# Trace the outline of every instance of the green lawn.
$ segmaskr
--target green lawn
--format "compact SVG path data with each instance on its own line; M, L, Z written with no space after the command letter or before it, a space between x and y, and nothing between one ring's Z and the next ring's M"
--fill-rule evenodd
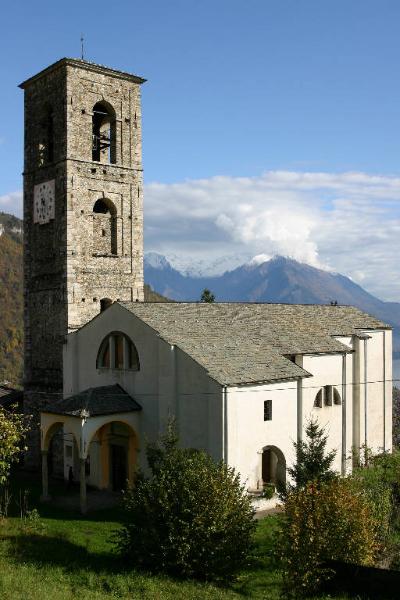
M112 538L120 526L124 514L118 509L96 512L85 518L75 513L38 504L39 487L30 476L19 476L14 484L13 498L18 500L21 487L30 489L30 507L38 506L40 513L40 522L24 522L18 515L18 506L14 505L8 518L0 522L0 599L5 600L68 600L76 598L88 600L116 598L153 600L164 599L182 600L231 599L245 598L282 600L279 575L273 566L270 557L273 533L278 517L270 516L259 522L256 534L256 551L250 566L230 588L224 588L192 582L183 582L172 579L134 571L129 564L120 560L113 547ZM53 492L66 493L62 485ZM341 595L335 600L344 600Z

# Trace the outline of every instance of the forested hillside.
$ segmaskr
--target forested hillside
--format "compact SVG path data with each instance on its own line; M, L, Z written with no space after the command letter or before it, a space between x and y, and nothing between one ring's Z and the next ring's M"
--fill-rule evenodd
M6 380L15 385L22 384L23 325L23 282L22 259L22 240L6 230L0 237L0 383Z
M0 212L0 384L6 380L16 387L22 385L23 363L23 279L22 256L23 249L22 238L22 221L16 217ZM164 302L169 300L152 290L150 286L145 285L145 302Z

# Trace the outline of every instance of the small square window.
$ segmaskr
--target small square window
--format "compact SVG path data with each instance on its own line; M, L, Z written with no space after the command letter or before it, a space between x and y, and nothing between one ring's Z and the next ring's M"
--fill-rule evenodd
M272 420L272 400L268 400L264 401L264 421L268 421Z

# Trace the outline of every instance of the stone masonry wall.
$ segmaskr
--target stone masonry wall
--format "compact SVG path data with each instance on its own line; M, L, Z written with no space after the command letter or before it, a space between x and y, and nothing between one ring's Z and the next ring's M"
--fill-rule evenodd
M62 348L67 333L81 326L98 314L102 298L126 301L143 301L143 184L141 154L141 132L140 79L83 61L64 59L22 85L25 91L24 239L25 339L25 411L34 415L36 425L31 434L31 450L26 464L38 467L40 442L37 426L40 409L62 391ZM106 102L115 112L115 164L92 161L92 129L93 107L98 102ZM33 223L33 205L34 185L55 179L55 218L44 224ZM94 203L101 198L112 208L112 216L93 213Z

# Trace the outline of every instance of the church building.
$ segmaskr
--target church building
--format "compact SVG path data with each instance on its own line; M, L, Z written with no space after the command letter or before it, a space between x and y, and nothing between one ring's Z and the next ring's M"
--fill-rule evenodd
M176 419L181 445L203 449L237 469L247 490L260 490L265 482L281 483L295 458L293 443L303 438L306 421L313 416L327 429L329 448L336 450L335 469L343 474L349 471L363 444L376 451L391 450L392 379L391 368L391 328L373 317L350 306L295 305L243 303L144 303L143 280L143 196L140 87L145 79L82 60L64 58L21 84L25 94L24 245L25 285L25 410L35 416L37 425L32 428L27 466L38 467L41 459L44 497L48 497L48 471L56 466L66 479L71 477L80 482L82 511L86 511L86 487L120 490L139 468L146 470L145 443L157 439L171 417Z

